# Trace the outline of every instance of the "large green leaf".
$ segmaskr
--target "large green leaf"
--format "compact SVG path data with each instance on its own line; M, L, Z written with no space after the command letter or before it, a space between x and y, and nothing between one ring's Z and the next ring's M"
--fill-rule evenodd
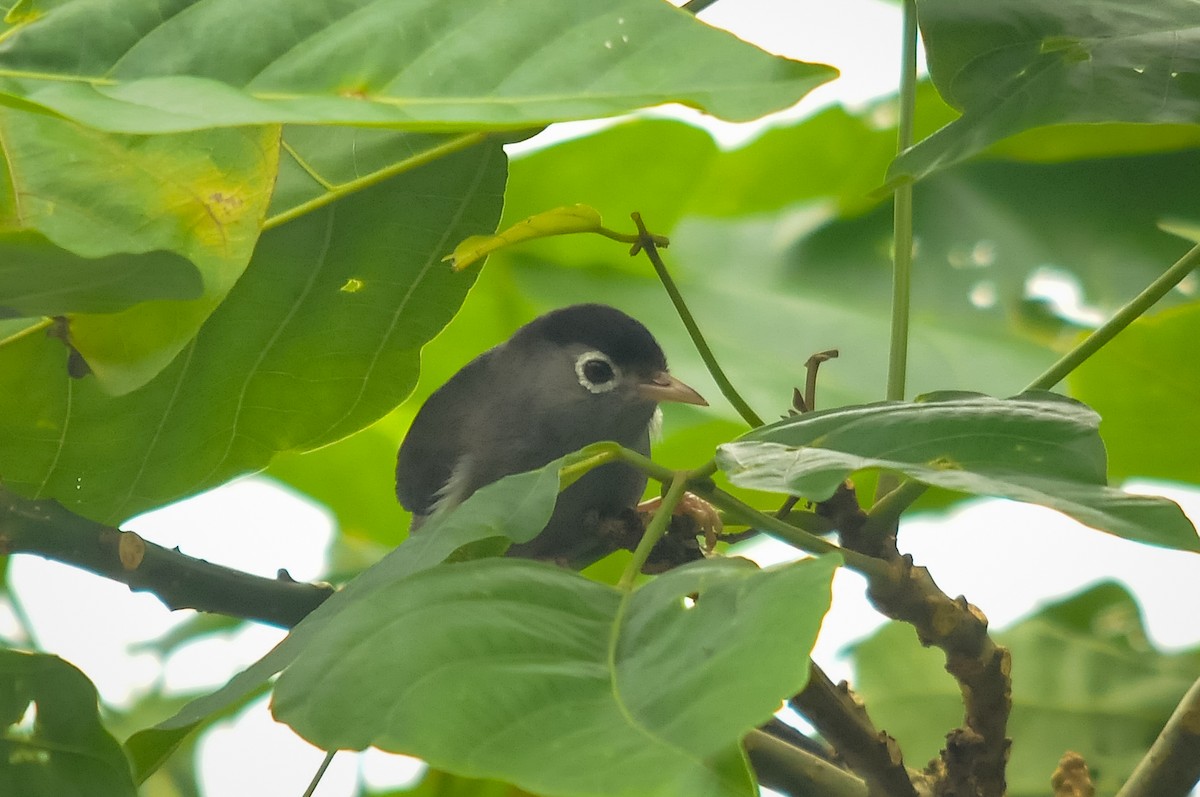
M338 198L378 183L390 177L477 144L482 140L483 134L477 133L454 135L416 134L394 130L357 127L290 125L284 128L278 174L265 224L268 229Z
M745 487L796 494L818 501L827 499L845 479L860 469L883 469L903 474L921 482L959 492L1004 497L1051 507L1089 526L1133 540L1200 552L1196 530L1175 503L1161 498L1128 494L1106 486L1104 447L1098 433L1099 416L1082 404L1048 393L1029 393L1003 401L976 394L931 394L914 402L889 402L810 413L762 427L718 449L717 462L733 482Z
M1011 649L1013 710L1007 731L1014 742L1007 777L1010 797L1042 797L1060 756L1069 749L1084 755L1101 797L1111 797L1153 741L1200 668L1200 651L1164 655L1147 644L1137 604L1122 587L1104 583L1048 608L996 635L997 642ZM936 755L948 730L962 723L961 698L939 652L921 647L910 627L892 623L854 648L855 686L877 724L898 739L908 762L920 762Z
M723 152L706 131L681 122L658 119L636 119L517 158L512 169L502 229L549 208L582 203L598 209L608 227L633 231L629 213L640 211L652 231L668 235L680 221L690 216L731 218L778 212L803 202L818 206L823 215L861 212L881 201L874 194L895 152L895 130L875 123L876 117L886 117L892 103L884 100L856 115L837 105L794 124L769 129L751 143ZM612 243L592 235L534 241L510 256L546 259L564 265L628 263ZM918 106L924 126L945 118L945 106L927 82L918 93ZM646 270L639 260L630 269Z
M1200 424L1200 361L1194 356L1196 340L1200 339L1200 303L1193 303L1138 320L1070 375L1071 392L1097 409L1103 417L1102 428L1110 459L1110 470L1116 475L1153 477L1200 484L1200 462L1191 446L1181 444L1184 435L1193 434Z
M305 617L280 643L257 662L235 676L221 689L192 701L154 730L171 738L179 731L193 728L210 716L240 702L293 662L300 653L332 623L337 622L344 604L357 601L388 585L434 567L465 547L491 538L506 538L519 543L530 540L544 527L550 516L560 487L559 469L576 458L569 456L553 462L538 470L507 477L480 489L452 512L435 515L423 526L420 534L411 537L372 567L366 570Z
M1032 127L1079 122L1200 123L1200 31L1195 24L1196 8L1193 0L1166 0L1132 4L1118 0L1065 0L1053 3L1013 0L966 5L956 0L919 0L918 12L932 79L948 103L962 110L962 117L899 157L889 172L889 179L919 178L975 154L999 139Z
M152 133L234 125L285 122L391 125L430 130L467 127L520 128L561 120L615 115L646 106L678 101L730 120L746 121L792 105L811 89L837 75L834 69L771 56L659 0L629 0L600 4L579 0L503 2L499 0L311 0L305 3L267 2L248 5L230 0L76 0L56 4L11 26L0 48L0 90L14 102L40 106L99 129Z
M38 336L22 337L0 353L0 454L6 483L27 494L56 497L72 510L111 522L219 483L236 474L265 467L277 451L311 449L342 438L384 415L410 391L417 378L419 348L451 317L471 283L472 274L452 274L439 259L462 237L494 228L506 168L498 145L485 144L405 173L264 234L246 273L180 357L145 387L119 398L104 395L92 381L67 378L61 346Z
M137 797L129 763L119 745L100 722L96 689L83 673L58 657L0 648L0 770L0 794L28 797L87 797L94 795ZM31 732L14 728L31 705L36 705L36 719Z
M763 571L739 559L702 561L671 571L630 594L540 562L489 559L434 568L345 603L337 623L330 623L278 681L273 700L274 714L324 749L375 747L414 754L449 772L508 780L537 793L572 795L729 795L754 793L734 748L741 736L766 719L807 680L808 656L828 604L836 556ZM621 766L596 767L597 751Z
M107 134L50 116L0 107L0 142L7 182L0 196L0 231L33 231L79 259L47 246L35 248L35 257L21 258L22 250L6 247L6 283L52 289L58 280L72 279L69 292L55 304L24 304L19 309L34 313L76 311L70 322L70 341L87 362L94 377L111 393L127 393L157 375L183 348L244 271L255 245L275 179L279 145L278 127L224 129L153 137ZM86 271L88 281L74 281Z

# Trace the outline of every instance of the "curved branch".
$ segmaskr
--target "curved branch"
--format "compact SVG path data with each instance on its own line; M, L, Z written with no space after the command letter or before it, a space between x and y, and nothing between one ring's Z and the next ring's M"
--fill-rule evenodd
M946 669L957 681L964 701L964 725L948 733L946 745L928 775L944 784L946 793L1001 797L1006 793L1005 773L1011 742L1006 736L1008 718L1011 712L1011 661L1008 649L996 645L987 632L987 616L963 597L951 598L938 587L926 568L914 565L911 555L901 555L896 546L896 526L894 521L885 535L872 526L872 519L859 506L852 489L843 489L818 507L820 513L832 521L845 548L867 554L886 567L882 575L867 572L869 601L885 616L913 625L923 646L936 646L945 653Z

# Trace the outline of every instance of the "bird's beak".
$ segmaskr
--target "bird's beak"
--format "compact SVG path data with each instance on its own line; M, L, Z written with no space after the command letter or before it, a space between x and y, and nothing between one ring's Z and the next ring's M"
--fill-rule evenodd
M648 381L642 382L637 385L637 392L643 398L656 402L676 402L704 406L708 406L708 402L695 390L665 371L660 371L652 376Z

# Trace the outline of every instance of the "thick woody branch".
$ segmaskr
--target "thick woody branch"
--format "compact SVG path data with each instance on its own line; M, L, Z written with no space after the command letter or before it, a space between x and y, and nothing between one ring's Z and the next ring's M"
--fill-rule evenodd
M947 671L958 681L963 698L965 715L963 726L950 732L940 759L934 762L928 774L939 783L943 792L974 797L1002 797L1006 792L1005 771L1011 744L1005 733L1011 708L1011 662L1008 650L995 644L987 632L987 617L963 597L950 598L938 587L925 567L914 566L911 556L901 555L896 547L894 524L886 534L880 534L859 506L851 489L841 491L820 507L822 514L830 518L839 530L844 547L864 553L888 563L885 575L868 574L868 597L883 614L914 626L922 645L939 647L945 654Z
M294 582L283 570L276 579L256 576L201 560L147 541L135 533L121 530L77 516L52 500L33 501L19 497L0 486L0 555L19 553L33 554L71 565L128 585L131 590L150 592L171 609L194 608L290 628L333 593L332 585Z
M836 684L813 662L807 687L789 701L790 705L805 716L845 761L853 772L866 781L868 797L916 797L917 792L905 768L900 749L894 738L876 728L871 721L864 706L851 692L845 682Z

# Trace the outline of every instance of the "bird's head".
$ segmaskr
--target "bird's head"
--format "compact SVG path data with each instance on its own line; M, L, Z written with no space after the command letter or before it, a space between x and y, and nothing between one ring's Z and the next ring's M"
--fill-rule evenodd
M593 440L614 439L623 442L643 432L661 401L707 405L699 393L669 373L662 349L642 323L607 305L585 304L562 308L540 317L519 330L506 345L508 357L527 363L530 394L544 410L545 419L564 437Z

